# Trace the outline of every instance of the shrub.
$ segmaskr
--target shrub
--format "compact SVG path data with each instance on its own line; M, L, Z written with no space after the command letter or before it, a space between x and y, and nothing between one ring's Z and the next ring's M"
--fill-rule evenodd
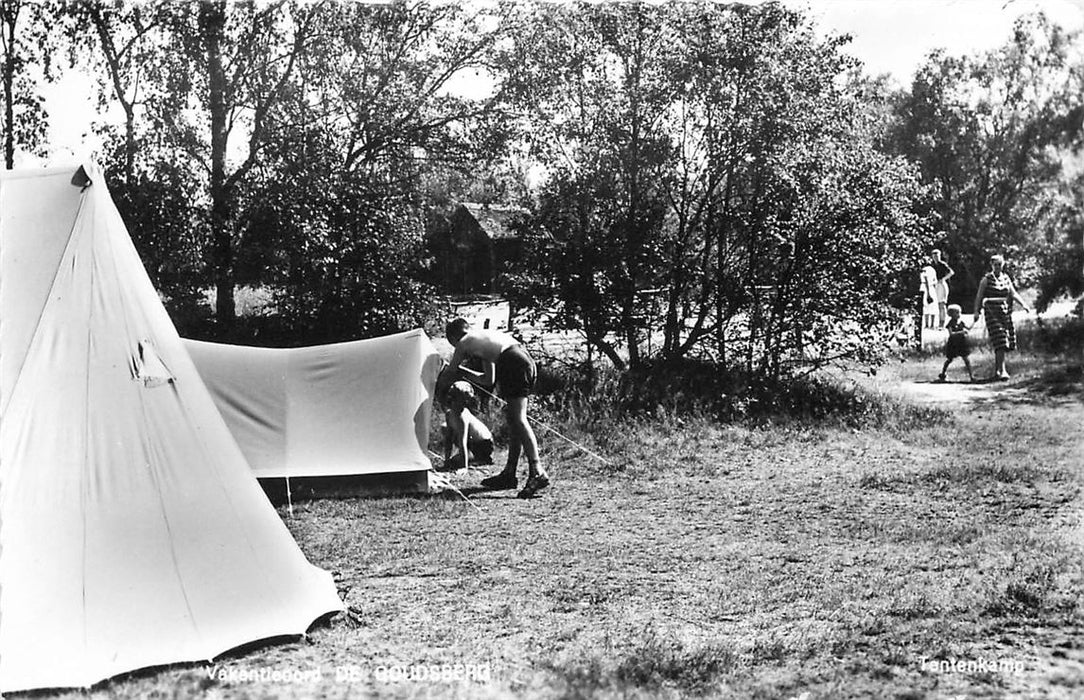
M814 377L786 378L775 380L722 367L709 361L685 359L679 361L644 364L623 373L612 371L597 373L591 381L573 374L566 374L563 381L566 390L549 398L546 405L569 419L593 422L619 417L673 415L706 417L714 420L728 422L747 420L756 421L787 419L840 422L848 426L892 426L905 429L945 418L943 411L936 408L910 405L900 400Z
M1032 321L1020 324L1017 330L1017 344L1019 350L1050 354L1079 353L1084 350L1084 319L1077 317L1068 317L1061 319L1044 319L1040 317Z

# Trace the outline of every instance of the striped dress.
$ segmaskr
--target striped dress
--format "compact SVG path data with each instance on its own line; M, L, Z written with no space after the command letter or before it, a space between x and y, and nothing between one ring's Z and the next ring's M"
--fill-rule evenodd
M994 349L1014 350L1016 346L1015 330L1011 316L1012 306L1011 291L1013 287L1011 279L1006 273L995 274L989 271L984 277L986 287L982 304L988 334L991 345Z

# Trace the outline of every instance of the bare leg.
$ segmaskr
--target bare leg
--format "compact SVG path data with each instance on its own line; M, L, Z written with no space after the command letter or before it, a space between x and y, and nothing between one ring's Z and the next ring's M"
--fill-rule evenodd
M509 420L509 440L507 460L502 473L508 475L515 476L518 468L518 464L521 452L521 440Z
M516 397L507 399L505 411L510 432L509 455L508 466L504 469L513 473L517 466L521 447L528 460L528 477L544 472L539 468L539 460L537 439L527 417L527 397Z
M451 425L446 413L445 425L442 426L443 448L443 454L444 460L446 463L452 454L453 438Z
M1007 376L1006 365L1006 350L1003 348L995 349L995 371L998 376Z
M947 370L952 360L951 358L945 360L940 374L938 379L943 381L946 377Z
M465 429L461 415L451 410L447 410L445 416L446 428L445 441L445 460L449 458L454 448L456 449L460 446L462 433Z
M970 361L968 356L964 356L962 359L965 365L968 375L970 381L974 381L974 378Z

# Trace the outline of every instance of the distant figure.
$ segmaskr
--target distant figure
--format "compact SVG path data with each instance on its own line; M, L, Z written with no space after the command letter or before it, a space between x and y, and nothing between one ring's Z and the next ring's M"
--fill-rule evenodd
M1004 271L1004 258L1000 255L993 255L990 259L990 271L986 273L980 281L975 301L974 321L978 321L980 314L984 313L988 337L995 354L995 372L994 379L1005 380L1009 378L1006 366L1006 353L1016 348L1015 331L1011 315L1014 298L1027 311L1031 311L1015 288L1011 278Z
M914 345L916 338L916 333L914 316L911 314L904 313L895 335L895 341L900 348L910 347Z
M507 464L500 473L482 480L482 486L492 490L516 489L517 483L517 469L521 451L525 453L528 461L528 478L524 488L517 493L519 498L531 498L550 484L550 479L540 464L536 437L527 417L528 398L533 389L537 375L535 362L519 342L508 333L490 329L471 329L467 319L457 318L446 325L446 337L455 350L447 372L448 376L453 379L463 372L471 375L473 382L483 387L498 386L498 395L505 403L505 414L510 433ZM463 366L464 361L472 357L482 360L483 371L477 374Z
M969 358L970 346L968 335L969 327L961 321L962 308L958 305L952 304L947 306L948 321L946 325L948 332L948 338L944 346L945 361L937 381L945 382L947 370L953 359L957 357L961 358L965 364L970 382L974 380L971 365Z
M488 465L493 463L492 458L494 444L492 434L486 425L470 411L470 405L475 397L472 385L468 382L460 380L451 384L445 395L444 469L455 470L471 465Z
M936 287L937 281L935 268L931 265L927 265L922 268L920 275L920 286L922 323L921 327L923 330L936 328L938 315L938 305L936 293Z
M938 328L944 328L946 324L946 315L949 292L948 280L954 275L954 271L942 258L942 252L938 249L932 249L930 264L934 268L935 278L933 293L934 299L938 306Z

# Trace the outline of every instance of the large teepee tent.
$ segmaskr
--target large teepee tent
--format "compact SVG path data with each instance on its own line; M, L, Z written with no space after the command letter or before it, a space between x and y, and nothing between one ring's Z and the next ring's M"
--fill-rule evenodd
M83 687L125 671L175 662L206 660L251 640L303 633L316 617L342 608L330 575L309 564L264 496L155 293L98 172L90 167L9 173L0 176L0 692L47 687Z

